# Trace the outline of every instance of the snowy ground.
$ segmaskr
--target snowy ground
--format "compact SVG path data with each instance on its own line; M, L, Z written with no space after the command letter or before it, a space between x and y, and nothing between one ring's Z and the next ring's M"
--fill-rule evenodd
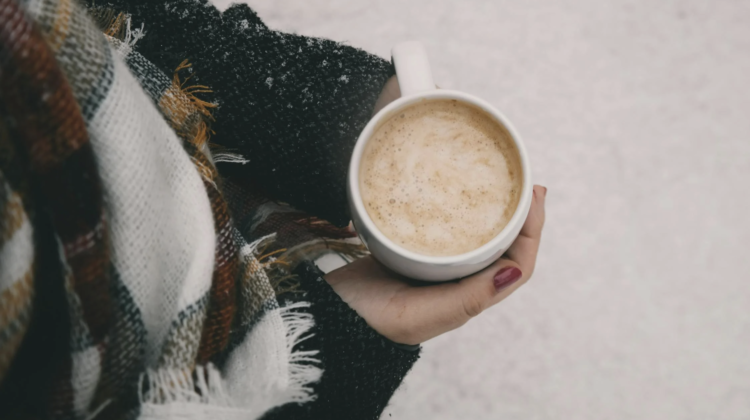
M507 114L525 138L538 183L548 186L548 223L535 279L511 298L461 329L424 344L424 353L382 418L417 419L750 419L750 402L750 142L750 1L550 0L415 0L250 0L269 27L342 41L388 58L393 43L414 38L423 40L430 54L437 84L481 95ZM222 8L230 2L214 0Z

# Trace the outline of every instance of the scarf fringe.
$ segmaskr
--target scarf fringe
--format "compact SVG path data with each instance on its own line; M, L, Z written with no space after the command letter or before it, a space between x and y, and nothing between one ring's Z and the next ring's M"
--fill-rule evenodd
M306 351L294 350L300 343L312 337L314 334L309 332L315 325L313 316L309 313L300 311L301 309L311 307L309 302L298 302L291 305L278 309L280 315L286 331L287 349L290 355L289 362L289 382L287 394L290 400L300 403L312 402L316 397L310 384L318 381L322 374L322 370L319 366L320 360L315 357L319 352L318 350L310 350Z
M337 254L348 263L360 258L369 254L367 249L357 238L339 239L333 239L319 238L298 245L288 250L280 257L292 263L288 269L293 271L299 263L306 260L314 261L326 254L332 253Z
M245 158L241 155L236 153L226 152L215 152L212 156L214 163L224 162L227 163L234 163L245 164L249 162L249 160Z
M241 406L243 402L231 397L227 384L221 373L212 363L202 366L196 366L193 372L176 369L147 370L139 379L139 399L146 417L159 418L159 413L171 406L181 411L188 406L193 408L200 407L193 418L201 418L210 413L254 413L257 408ZM310 302L298 302L282 308L272 309L264 317L279 316L285 331L288 367L288 373L285 389L269 390L271 394L269 398L280 403L287 402L306 403L312 401L316 398L311 385L320 380L322 373L319 360L316 356L319 350L294 350L298 345L314 335L310 331L315 325L313 315L302 310L310 307ZM272 234L252 244L253 248L264 242L274 239Z
M188 371L173 369L165 369L157 370L147 369L145 373L141 375L139 382L139 397L141 404L167 405L177 403L196 403L229 407L231 402L229 397L223 387L223 381L220 373L214 365L210 363L205 366L197 366L194 374ZM144 391L144 381L149 385Z
M100 11L94 16L95 20L101 21L110 17L112 17L108 24L104 26L103 31L105 37L119 41L119 43L110 43L123 58L127 57L133 50L137 42L146 35L144 22L139 28L131 29L132 20L131 16L125 13L120 13L113 17L114 13L111 9L105 9Z

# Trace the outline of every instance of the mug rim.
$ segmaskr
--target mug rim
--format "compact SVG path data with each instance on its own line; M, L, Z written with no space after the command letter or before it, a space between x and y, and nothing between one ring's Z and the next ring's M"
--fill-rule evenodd
M348 191L361 221L365 224L365 228L382 244L394 252L407 259L417 262L435 265L449 265L466 262L485 255L489 251L494 252L519 223L524 223L520 219L525 216L523 209L527 208L533 192L529 158L523 142L515 127L511 124L507 117L487 102L477 97L459 91L442 89L421 92L397 99L389 104L372 117L360 134L355 145L350 162L348 176ZM504 228L489 241L477 248L461 254L446 256L430 256L411 251L396 243L382 233L372 220L364 205L361 195L359 183L359 169L365 146L372 136L375 129L389 114L419 101L430 99L456 99L478 107L489 114L508 131L517 148L520 158L523 175L522 192L513 215Z

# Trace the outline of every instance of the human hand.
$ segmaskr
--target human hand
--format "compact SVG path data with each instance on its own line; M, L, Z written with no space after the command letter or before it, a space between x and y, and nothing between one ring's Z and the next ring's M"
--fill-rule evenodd
M418 344L461 326L481 312L505 299L527 281L533 274L545 218L544 207L547 189L536 184L533 189L533 197L529 214L518 237L502 258L480 272L455 282L428 284L407 279L392 272L371 257L366 257L326 274L325 278L337 294L373 328L388 339L401 344Z

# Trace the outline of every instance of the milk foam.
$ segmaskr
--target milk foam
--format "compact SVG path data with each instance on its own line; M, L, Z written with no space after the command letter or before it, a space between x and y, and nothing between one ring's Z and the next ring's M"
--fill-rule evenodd
M480 247L498 234L507 224L518 205L523 177L518 150L505 128L480 109L454 100L430 100L410 107L396 114L377 128L365 147L360 167L360 191L368 214L380 231L396 243L407 249L424 255L437 256L458 255Z

